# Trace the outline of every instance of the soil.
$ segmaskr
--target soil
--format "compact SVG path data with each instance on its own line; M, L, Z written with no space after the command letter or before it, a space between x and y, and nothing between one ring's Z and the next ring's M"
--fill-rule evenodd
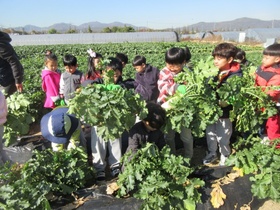
M259 200L256 198L252 199L252 196L250 190L250 184L246 189L246 185L249 179L243 181L239 178L234 187L234 184L229 185L228 188L223 189L225 193L237 193L237 198L235 199L239 199L238 197L243 197L241 202L234 201L232 195L232 201L230 201L231 197L229 194L227 198L224 205L218 209L243 209L240 207L248 205L251 208L246 208L246 210L254 209L265 210L280 210L280 203L275 202L271 200ZM213 176L218 176L218 178L225 175L229 173L229 169L220 169L218 161L205 167L202 166L202 160L206 154L206 140L202 138L203 139L196 139L194 146L194 154L193 159L191 163L194 167L199 168L203 168L204 172L209 173L207 178L213 179ZM96 183L89 187L91 188L104 188L113 182L117 180L111 177L108 169L106 173L107 177L106 182L101 183L96 185ZM208 196L202 205L197 205L197 210L209 209L213 209L209 203L209 199L210 187L205 190ZM34 124L31 130L28 135L40 134L40 127L38 124ZM182 143L177 136L176 141L177 153L180 154L182 153ZM25 142L34 142L43 138L35 138L29 139ZM81 209L87 209L85 204L81 206ZM247 199L244 204L244 197L247 197ZM71 206L70 201L67 206L69 207ZM112 208L108 206L108 210ZM135 206L137 204L134 200ZM61 209L67 209L66 207ZM102 209L107 209L103 207ZM233 189L237 187L237 189ZM90 203L87 204L90 205ZM235 206L235 208L232 207Z

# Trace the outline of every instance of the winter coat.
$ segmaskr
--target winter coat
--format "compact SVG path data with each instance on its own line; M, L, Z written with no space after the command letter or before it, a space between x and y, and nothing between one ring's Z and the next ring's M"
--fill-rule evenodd
M280 64L276 64L275 66L269 67L266 68L262 66L258 67L258 68L255 74L255 84L258 86L280 86ZM268 89L267 94L271 96L272 99L276 102L280 102L280 90L269 90ZM266 89L264 88L263 88L264 90Z
M9 35L3 32L0 32L0 85L4 87L5 87L14 83L19 84L21 84L23 80L23 75L24 71L22 66L14 49L10 43L11 39Z
M240 64L237 62L232 62L229 70L221 71L219 73L214 79L214 81L219 81L218 87L216 88L219 88L222 84L226 83L228 79L234 76L243 76L242 69L241 71ZM232 105L228 105L230 106L222 107L223 115L222 114L221 118L229 118L230 114L230 110L232 110Z
M52 97L56 97L59 96L59 86L61 74L58 72L52 71L47 69L43 69L42 72L41 76L42 78L42 88L43 90L46 94L44 105L45 108L54 108L55 106L55 104L52 98Z
M144 71L140 73L136 73L135 82L134 81L135 88L135 92L139 94L142 98L144 100L148 102L156 102L159 94L158 85L157 83L159 78L159 73L160 73L159 69L148 64L146 64L146 67Z
M77 70L73 73L72 74L66 71L67 72L62 73L60 81L60 88L59 93L63 95L66 101L74 97L74 93L80 86L81 88L81 84L84 80L84 76L82 72L78 70Z
M159 94L157 101L159 104L163 104L169 96L170 96L174 95L179 85L174 81L174 77L176 77L176 74L172 72L166 67L165 67L160 71L159 76L159 78L157 84L158 84Z
M127 152L132 151L132 153L135 153L140 149L145 146L145 144L149 142L151 143L155 143L160 150L166 145L163 132L160 130L150 131L149 132L145 126L143 121L139 121L141 122L137 122L134 126L133 125L129 132L128 143L128 147L126 151Z

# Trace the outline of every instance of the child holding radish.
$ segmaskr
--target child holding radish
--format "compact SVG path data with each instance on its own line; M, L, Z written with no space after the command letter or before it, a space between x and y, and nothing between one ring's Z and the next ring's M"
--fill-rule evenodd
M258 68L255 74L255 84L258 86L279 86L280 84L280 43L276 43L271 45L264 49L263 53L263 57L261 66L259 67ZM280 138L280 116L278 112L277 114L271 117L269 117L267 121L265 126L267 135L269 139L270 140L274 140ZM280 107L280 92L279 88L272 90L268 90L267 93L276 104L277 107ZM279 144L275 147L280 148L280 144Z
M219 101L219 105L221 106L223 113L216 123L206 126L206 137L208 150L208 154L203 158L203 164L206 165L211 163L217 160L218 156L217 152L219 146L220 158L220 166L224 165L227 158L231 153L230 143L230 139L232 134L232 123L229 118L230 111L232 108L232 106L226 102L222 101ZM222 43L217 45L214 49L212 53L214 60L214 64L219 70L218 75L214 76L214 81L218 82L217 89L222 85L226 83L227 79L228 79L234 76L242 76L242 71L239 63L234 61L237 51L237 47L230 43Z
M97 178L96 176L97 181L103 181L106 179L106 175L105 170L108 162L111 171L111 175L116 178L120 172L120 161L122 153L121 150L121 138L112 139L106 142L102 137L97 134L99 127L97 126L92 126L91 131L91 150L93 159L92 162L95 169L97 173ZM121 78L122 70L122 64L120 60L111 56L108 60L111 61L107 64L106 69L103 74L105 77L103 82L106 83L103 86L109 91L113 91L114 89L121 88L122 76ZM95 85L100 85L99 83ZM106 161L107 155L108 157Z
M177 91L184 93L186 92L186 86L178 84L173 80L179 73L183 71L185 64L191 59L191 55L189 50L187 46L186 49L175 47L173 47L166 51L165 56L165 60L166 66L160 71L159 76L158 84L159 94L157 101L160 105L167 101L167 98L175 94L176 90ZM181 127L180 137L183 142L184 146L184 157L192 158L193 154L193 137L190 128ZM166 136L165 135L166 143L170 146L172 154L176 154L175 138L175 134L176 134L175 130L168 130Z

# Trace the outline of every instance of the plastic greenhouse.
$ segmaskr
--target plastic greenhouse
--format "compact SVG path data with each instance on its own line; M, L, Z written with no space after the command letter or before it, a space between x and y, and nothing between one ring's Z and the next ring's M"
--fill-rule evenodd
M135 42L175 42L179 41L178 36L176 32L133 32L129 33L91 33L69 34L51 34L29 35L10 35L12 39L12 45L16 46L27 45L44 45L67 44L81 44L104 43L112 43Z
M264 43L268 39L272 39L274 38L279 40L280 38L280 28L255 28L253 29L248 29L245 31L246 35L246 39L247 39Z
M201 39L208 38L215 35L216 36L221 36L223 41L233 41L237 42L252 41L256 41L262 43L268 42L266 41L270 39L275 39L275 41L280 40L280 28L255 28L253 29L248 29L244 31L240 31L220 32L213 32L209 31L204 33L202 32L194 34L185 34L181 35L181 39L191 38L192 39Z

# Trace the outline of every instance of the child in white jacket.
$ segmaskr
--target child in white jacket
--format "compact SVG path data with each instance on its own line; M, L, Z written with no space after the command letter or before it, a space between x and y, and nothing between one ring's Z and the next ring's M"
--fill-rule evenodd
M2 140L4 132L4 124L7 120L7 112L8 114L7 103L5 97L1 91L0 92L0 166L2 166L4 164L3 159L3 144Z

